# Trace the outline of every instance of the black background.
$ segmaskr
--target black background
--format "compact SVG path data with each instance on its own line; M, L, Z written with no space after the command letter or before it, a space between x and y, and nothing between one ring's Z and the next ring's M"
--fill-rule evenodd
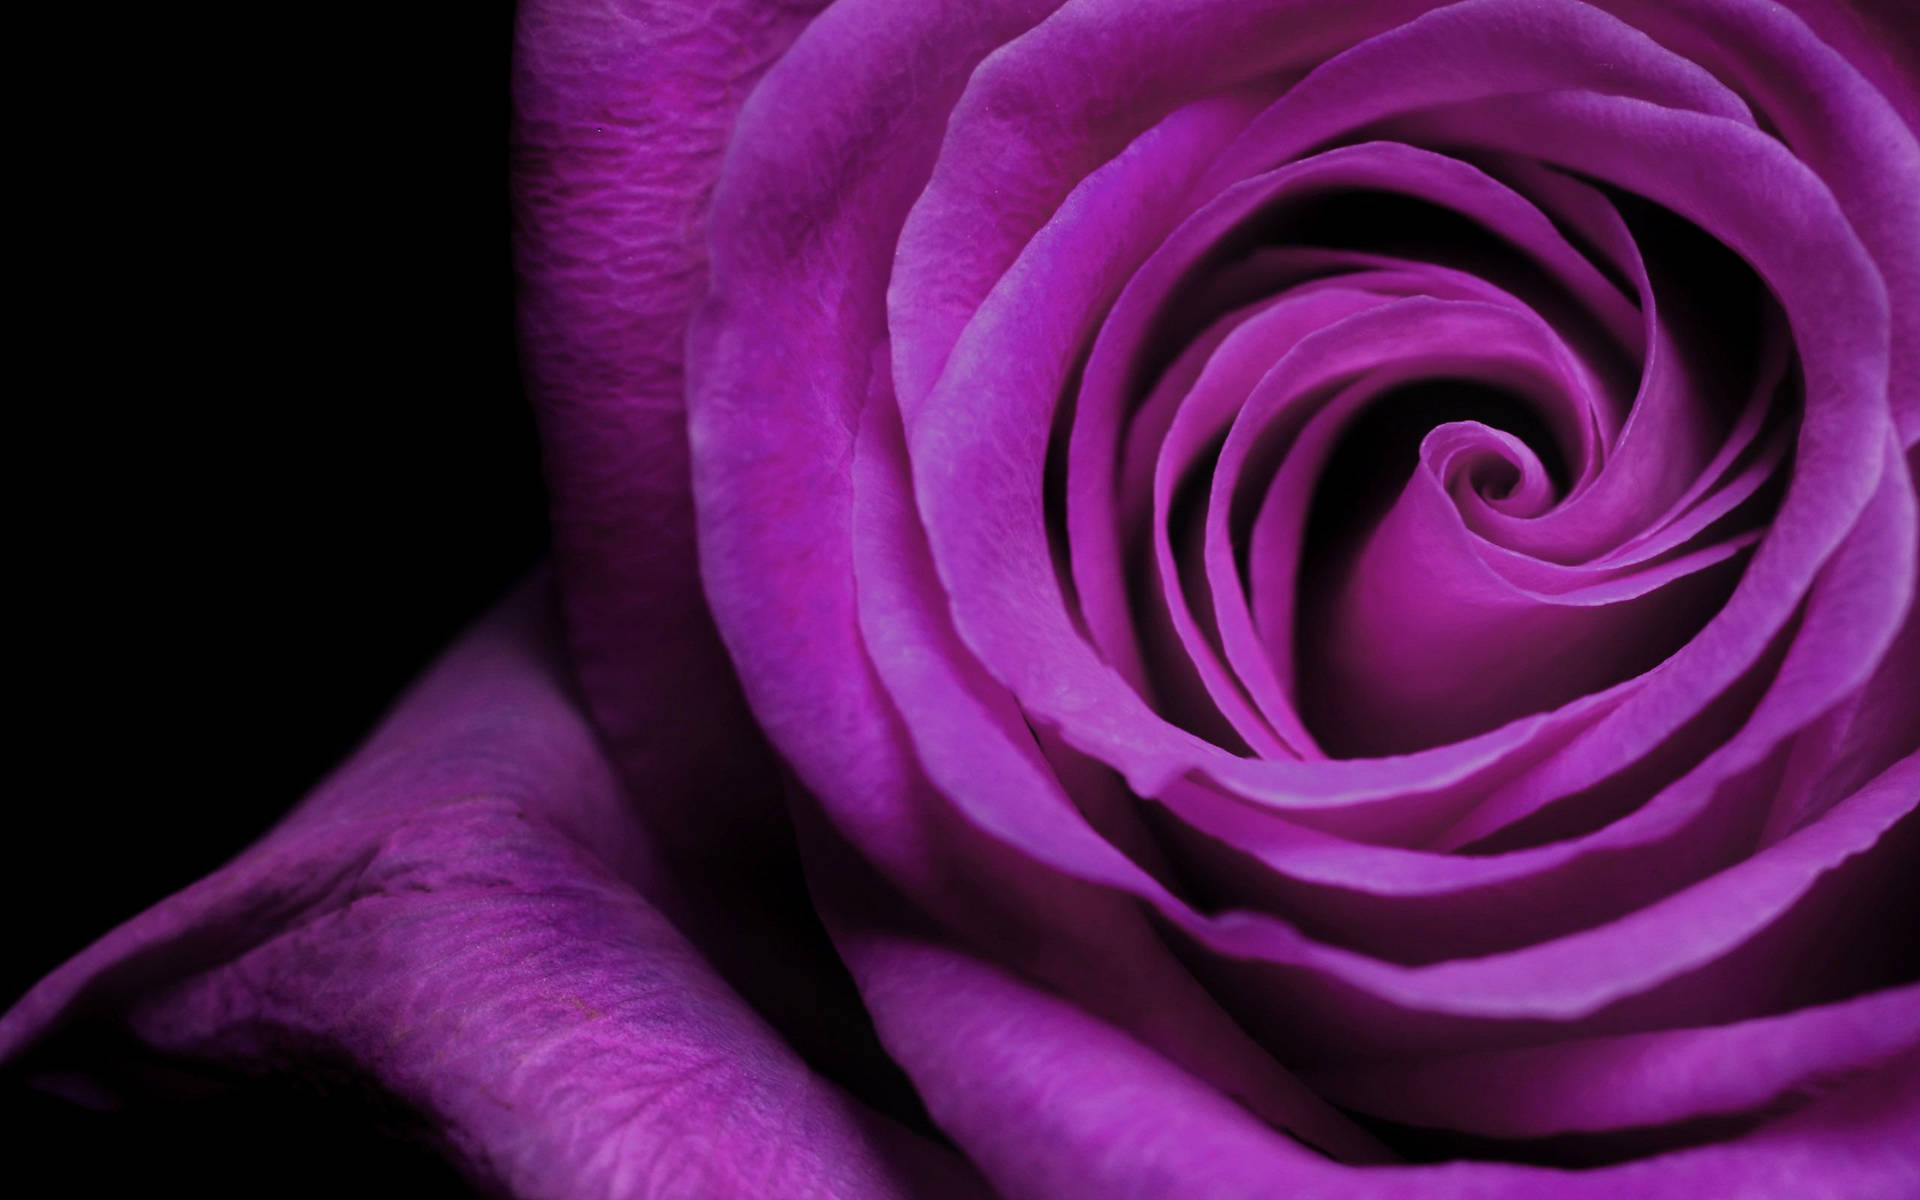
M16 122L35 142L16 164L36 216L15 230L23 243L10 441L16 703L4 862L6 928L0 1007L117 922L210 871L252 840L350 749L414 672L541 556L546 536L538 453L514 358L506 164L511 2L454 6L309 6L247 25L209 16L206 27L126 28L99 14L49 97ZM390 1135L364 1110L292 1092L250 1091L97 1114L27 1088L16 1075L0 1076L9 1189L40 1172L49 1195L168 1191L197 1195L461 1194L460 1184L432 1155Z

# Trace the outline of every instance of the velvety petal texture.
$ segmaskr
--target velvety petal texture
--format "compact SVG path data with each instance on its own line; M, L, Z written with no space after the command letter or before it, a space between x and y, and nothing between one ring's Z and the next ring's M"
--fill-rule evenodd
M688 314L704 288L706 252L703 217L735 115L756 78L790 43L821 3L744 0L723 4L644 0L600 4L530 0L517 10L512 161L522 362L541 427L567 633L582 688L617 761L629 772L656 772L676 763L683 776L643 803L692 854L741 831L764 816L772 770L741 707L697 582L684 408L683 348ZM673 809L704 795L700 819L682 819Z
M411 690L368 743L274 831L226 868L124 925L42 982L0 1021L0 1058L37 1053L58 1062L61 1038L86 1037L103 1024L126 1028L146 1046L194 1065L237 1071L345 1072L415 1111L480 1185L512 1196L977 1196L966 1167L820 1079L724 982L647 898L659 882L650 844L575 701L558 648L549 586L540 578L475 627Z

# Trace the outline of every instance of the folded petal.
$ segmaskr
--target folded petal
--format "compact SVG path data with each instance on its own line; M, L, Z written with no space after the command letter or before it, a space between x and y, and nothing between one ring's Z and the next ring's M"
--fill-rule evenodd
M1904 1196L1920 1178L1920 1155L1906 1132L1920 1115L1920 1073L1912 1051L1844 1081L1805 1106L1732 1139L1578 1173L1498 1162L1452 1162L1429 1166L1343 1166L1274 1130L1114 1027L1061 999L899 920L899 909L846 862L836 859L831 880L815 876L838 945L847 956L889 1049L913 1076L936 1120L1006 1196L1031 1200L1106 1197L1248 1198L1281 1195L1297 1200L1519 1200L1549 1194L1570 1198L1631 1196L1662 1200L1708 1195L1746 1200Z
M469 633L411 692L361 752L272 833L229 866L127 923L46 979L0 1020L0 1057L56 1066L63 1040L121 1028L165 1056L240 1072L340 1073L414 1111L475 1180L519 1196L953 1196L981 1194L965 1166L818 1077L627 879L652 878L651 847L571 693L554 641L552 609L543 580L525 589Z

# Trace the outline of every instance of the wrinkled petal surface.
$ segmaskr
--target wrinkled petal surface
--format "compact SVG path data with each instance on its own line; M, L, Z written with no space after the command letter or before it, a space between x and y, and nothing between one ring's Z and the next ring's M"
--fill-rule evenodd
M0 1058L105 1024L127 1027L145 1046L187 1062L243 1072L344 1070L418 1114L477 1182L520 1197L978 1196L966 1168L816 1076L644 896L652 850L577 705L559 655L551 602L542 579L477 626L407 695L367 745L279 827L228 867L122 926L41 983L0 1021Z

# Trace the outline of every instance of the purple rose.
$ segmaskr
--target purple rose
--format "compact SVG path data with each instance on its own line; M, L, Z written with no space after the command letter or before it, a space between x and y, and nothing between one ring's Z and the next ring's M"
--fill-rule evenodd
M420 1118L477 1185L526 1197L1908 1197L1920 1194L1920 616L1915 615L1920 396L1920 18L1901 0L1202 0L529 2L519 15L515 157L524 351L554 497L555 562L450 650L349 763L236 862L105 936L0 1017L0 1057L50 1065L106 1030L188 1064L352 1080Z

